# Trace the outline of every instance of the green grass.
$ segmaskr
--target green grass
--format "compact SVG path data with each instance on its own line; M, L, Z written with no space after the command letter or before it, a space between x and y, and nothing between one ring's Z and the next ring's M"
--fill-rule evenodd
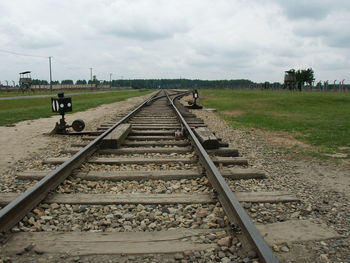
M53 113L51 109L51 98L45 97L47 98L36 98L13 100L8 100L0 101L0 126L11 125L17 122L25 120L30 120L57 115L57 113ZM152 91L144 91L126 90L124 91L113 91L105 93L86 94L76 95L72 95L73 112L83 111L92 108L96 107L99 105L120 101L132 97L144 95L149 93Z
M68 94L72 93L89 92L101 92L101 90L62 90L58 90L48 91L50 90L44 91L35 91L34 93L32 92L23 92L25 93L19 92L8 92L0 89L0 97L8 97L25 96L44 95L57 95L58 92L63 92L68 95Z
M343 146L350 147L350 93L329 93L295 92L282 91L278 92L270 91L243 91L221 90L201 90L201 103L207 107L216 108L221 116L234 127L251 127L276 131L284 131L289 133L296 138L314 146L319 146L319 151L334 152L337 147Z

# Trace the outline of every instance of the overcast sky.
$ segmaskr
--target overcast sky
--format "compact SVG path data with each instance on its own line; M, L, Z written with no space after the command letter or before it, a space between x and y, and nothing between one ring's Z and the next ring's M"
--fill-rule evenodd
M255 81L282 82L284 71L293 68L314 68L316 80L338 80L346 79L344 83L350 83L350 0L344 0L167 0L10 0L2 0L0 4L0 82L18 80L18 72L31 70L33 78L49 80L48 58L21 56L2 52L7 51L45 57L52 56L53 80L72 79L90 79L90 67L98 79L109 79L110 72L113 79L146 78L237 79L249 79Z

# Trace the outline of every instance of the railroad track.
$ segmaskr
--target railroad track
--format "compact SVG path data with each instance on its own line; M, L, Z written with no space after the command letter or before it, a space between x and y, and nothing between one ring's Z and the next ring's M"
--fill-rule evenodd
M194 133L200 127L206 127L205 123L186 110L176 99L182 97L181 93L166 94L162 93L154 96L129 113L99 127L99 135L82 137L80 142L73 144L58 157L44 159L43 163L54 170L37 171L29 170L18 174L19 180L37 180L36 184L23 194L13 193L1 193L0 204L3 208L0 212L0 229L3 234L2 255L12 257L15 261L24 262L35 255L50 260L56 254L62 259L72 258L76 261L100 261L103 256L107 260L171 262L175 260L184 260L188 262L230 261L245 262L278 262L271 250L239 203L290 202L298 201L295 197L282 192L245 192L233 194L225 180L250 179L265 179L264 173L247 168L247 160L238 156L238 152L219 139L217 149L205 150L200 142L201 136Z

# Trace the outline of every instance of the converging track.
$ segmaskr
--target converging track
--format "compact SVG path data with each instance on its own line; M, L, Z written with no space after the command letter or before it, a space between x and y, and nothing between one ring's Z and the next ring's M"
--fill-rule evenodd
M143 261L162 262L178 260L187 260L187 262L231 262L278 262L271 250L239 202L267 202L261 195L252 193L232 193L224 178L238 179L247 178L265 178L262 172L236 166L247 166L247 160L238 156L237 150L229 148L225 142L220 141L220 148L206 151L192 129L206 126L202 120L197 118L179 103L178 99L185 95L185 92L159 92L124 116L116 116L117 120L103 125L98 129L100 135L83 137L59 157L43 159L45 171L30 170L18 174L18 179L38 182L24 193L1 193L0 229L3 235L2 255L13 257L17 262L25 262L32 256L42 257L60 254L62 260L71 257L76 261L83 260L87 262L100 261L103 256L106 260ZM284 201L297 201L287 196Z

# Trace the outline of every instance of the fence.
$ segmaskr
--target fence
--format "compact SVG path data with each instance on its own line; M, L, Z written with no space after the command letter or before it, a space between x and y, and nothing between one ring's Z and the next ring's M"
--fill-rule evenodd
M56 85L52 85L52 90L119 90L132 89L132 87L111 87L110 85L106 85L86 84L77 85L69 84L64 85L60 84L54 84ZM6 86L0 85L0 92L21 92L21 90L19 86ZM34 91L46 91L50 90L50 85L32 85L31 88Z

